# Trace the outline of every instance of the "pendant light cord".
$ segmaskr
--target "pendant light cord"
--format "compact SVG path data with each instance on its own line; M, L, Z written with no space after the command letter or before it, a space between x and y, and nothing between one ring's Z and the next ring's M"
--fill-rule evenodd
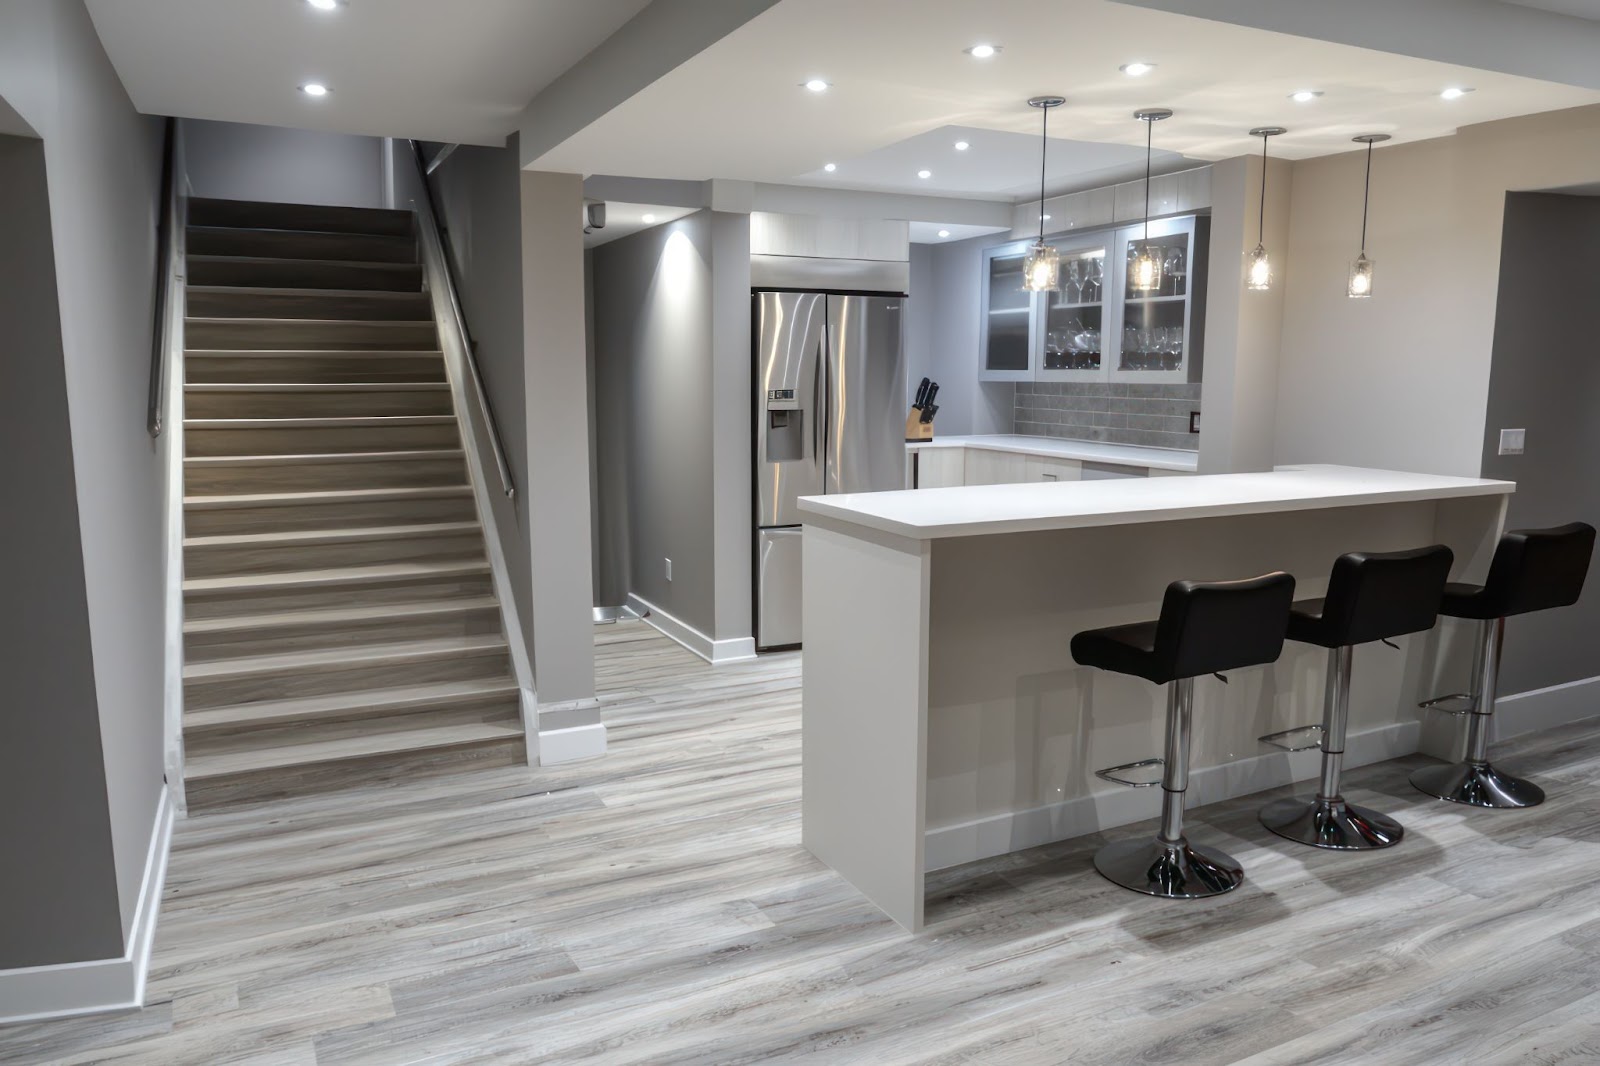
M1267 156L1268 134L1262 134L1263 144L1263 169L1261 183L1261 192L1258 219L1258 246L1264 244L1264 210L1267 179Z
M1368 141L1367 148L1366 175L1364 189L1363 214L1361 241L1361 256L1365 256L1365 240L1367 232L1368 215L1370 200L1370 182L1372 162L1373 141Z
M1143 240L1148 245L1148 230L1151 174L1151 159L1153 139L1153 119L1145 119L1147 127L1147 161L1145 183L1145 202Z
M1043 244L1046 170L1046 164L1049 106L1042 106L1041 170L1041 179L1040 184L1041 194L1039 208L1039 243Z

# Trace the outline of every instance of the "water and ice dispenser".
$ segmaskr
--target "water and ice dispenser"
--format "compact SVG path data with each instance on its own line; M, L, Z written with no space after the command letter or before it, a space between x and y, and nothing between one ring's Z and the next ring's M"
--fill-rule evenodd
M767 414L765 452L767 460L771 462L795 461L804 458L804 411L800 406L796 389L774 389L767 392L766 405Z

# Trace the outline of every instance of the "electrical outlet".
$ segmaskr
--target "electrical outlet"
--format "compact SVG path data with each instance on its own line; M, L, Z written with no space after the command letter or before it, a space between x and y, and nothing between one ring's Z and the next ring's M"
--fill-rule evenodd
M1514 429L1502 429L1500 433L1498 455L1519 455L1524 453L1526 429L1520 428Z
M1191 411L1189 419L1189 433L1198 435L1201 431L1201 412L1197 411Z
M672 560L669 558L665 558L665 578L668 582L672 581Z

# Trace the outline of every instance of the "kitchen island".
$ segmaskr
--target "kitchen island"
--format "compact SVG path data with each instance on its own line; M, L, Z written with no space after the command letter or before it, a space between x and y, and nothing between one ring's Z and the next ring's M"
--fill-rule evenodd
M1094 770L1159 754L1165 697L1160 686L1075 666L1067 646L1077 631L1153 618L1172 579L1234 579L1281 568L1297 576L1299 598L1322 595L1333 560L1347 550L1387 551L1443 542L1457 553L1451 580L1481 580L1502 525L1509 482L1326 466L1301 466L1263 473L1039 484L1013 484L804 498L803 839L806 846L908 930L922 928L924 872L1155 816L1157 807L1148 790L1126 790L1093 777ZM1262 749L1258 736L1320 721L1325 652L1289 643L1277 665L1197 682L1190 792L1198 804L1316 776L1317 753ZM1425 738L1416 702L1439 691L1461 689L1470 662L1470 633L1445 626L1402 640L1399 652L1378 644L1357 650L1347 767L1445 745Z

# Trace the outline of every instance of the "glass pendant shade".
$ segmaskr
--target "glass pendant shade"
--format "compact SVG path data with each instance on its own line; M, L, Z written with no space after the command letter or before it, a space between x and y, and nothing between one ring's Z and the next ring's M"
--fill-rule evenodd
M1137 253L1129 268L1129 284L1132 289L1142 292L1151 292L1159 289L1162 282L1163 267L1161 258L1151 246L1145 244Z
M1033 292L1052 291L1058 287L1060 259L1058 249L1039 240L1030 250L1024 264L1024 289Z
M1349 276L1347 294L1352 299L1370 298L1372 294L1374 262L1362 253L1352 264Z
M1263 244L1258 244L1251 254L1247 271L1246 283L1248 288L1252 290L1263 291L1270 289L1271 275L1271 265L1268 253Z

